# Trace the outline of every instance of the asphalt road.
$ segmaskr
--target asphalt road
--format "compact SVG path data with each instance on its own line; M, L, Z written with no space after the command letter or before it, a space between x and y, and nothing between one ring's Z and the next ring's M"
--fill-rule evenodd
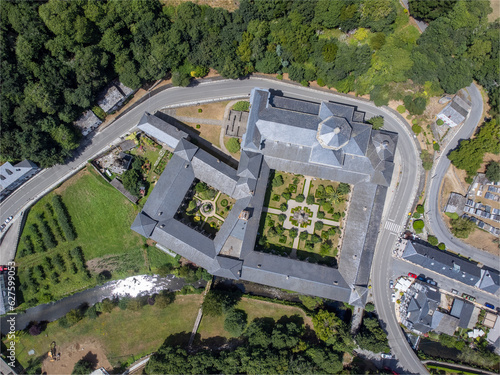
M426 209L430 226L430 231L437 237L439 241L445 243L447 248L455 252L496 269L500 269L500 259L496 256L469 245L454 237L451 233L440 215L439 198L440 187L447 171L450 166L450 162L446 155L457 146L460 140L470 138L478 124L482 120L483 104L481 94L475 85L471 84L467 89L472 99L472 107L468 118L455 136L442 151L440 157L435 164L431 172L431 179L430 186L427 193L426 205ZM447 197L442 198L447 200Z
M86 162L135 126L145 111L152 113L164 107L190 103L194 104L205 101L219 99L229 99L248 95L253 87L270 88L281 91L286 95L312 101L329 100L355 105L367 114L366 119L381 114L385 119L385 129L399 132L397 157L401 160L400 174L393 176L394 186L389 193L391 199L386 202L388 206L381 224L381 229L372 269L372 278L375 303L379 317L388 333L392 351L398 361L399 373L428 373L408 344L395 318L394 310L390 308L390 296L386 287L392 270L391 250L398 233L405 222L407 213L413 201L418 184L420 159L417 154L413 138L401 117L389 112L383 108L379 108L368 102L353 98L276 81L259 78L252 78L244 80L225 80L202 83L195 87L185 88L173 88L162 91L139 105L95 136L90 143L75 160L67 164L53 167L36 176L3 202L0 206L0 222L10 215L17 213L30 201L41 194L64 177L75 171Z

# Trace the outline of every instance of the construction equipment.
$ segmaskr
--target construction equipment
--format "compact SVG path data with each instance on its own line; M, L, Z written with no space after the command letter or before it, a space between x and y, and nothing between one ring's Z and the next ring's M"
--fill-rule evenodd
M49 357L51 362L55 361L57 360L56 356L56 343L54 340L50 345L50 349L48 353L48 357Z

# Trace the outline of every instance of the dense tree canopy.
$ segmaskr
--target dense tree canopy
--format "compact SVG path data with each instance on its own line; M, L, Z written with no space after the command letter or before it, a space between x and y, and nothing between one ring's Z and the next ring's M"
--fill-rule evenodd
M75 1L49 0L45 2L4 0L0 20L2 87L0 99L2 160L31 159L44 167L64 162L79 144L79 134L71 125L85 110L94 107L98 95L112 79L117 78L127 86L137 88L143 83L171 75L174 84L186 86L192 77L202 77L211 67L227 78L237 78L254 72L273 73L288 73L291 79L306 85L313 79L345 93L354 91L360 95L369 94L378 106L410 94L397 88L395 83L413 80L416 94L413 102L419 112L425 97L440 94L443 90L451 94L476 80L489 91L491 112L497 115L499 103L499 23L487 23L486 17L491 10L487 2L456 0L410 0L410 12L431 22L421 36L416 28L408 25L408 18L397 0L345 0L277 1L241 0L239 8L234 12L186 2L174 7L156 0L108 1L89 0ZM355 29L353 36L342 34Z

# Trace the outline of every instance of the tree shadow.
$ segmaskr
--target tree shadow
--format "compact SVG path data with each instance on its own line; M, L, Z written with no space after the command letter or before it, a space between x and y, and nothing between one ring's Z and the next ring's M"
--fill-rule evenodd
M291 316L285 316L287 315L282 316L277 322L277 324L280 324L285 325L289 323L293 323L297 325L298 326L303 326L304 324L304 318L297 314L295 314Z
M98 363L97 354L95 354L90 351L81 359L88 363L92 365L92 369L94 370L97 366Z
M174 334L173 334L167 337L163 343L162 346L180 346L184 347L188 345L190 339L191 333L189 332L184 332L186 331ZM198 333L195 337L195 341L196 340L196 336L200 336L199 335Z

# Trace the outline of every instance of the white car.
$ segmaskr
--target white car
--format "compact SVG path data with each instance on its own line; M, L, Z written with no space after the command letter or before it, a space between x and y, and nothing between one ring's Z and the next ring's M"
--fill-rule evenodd
M5 223L8 223L12 220L13 216L8 217L5 221Z
M390 289L393 289L394 286L393 281L394 280L390 280L389 285Z
M381 358L386 359L390 359L393 357L391 356L393 355L389 354L382 353L381 356Z
M393 303L396 302L396 295L393 293L391 296L392 301Z

